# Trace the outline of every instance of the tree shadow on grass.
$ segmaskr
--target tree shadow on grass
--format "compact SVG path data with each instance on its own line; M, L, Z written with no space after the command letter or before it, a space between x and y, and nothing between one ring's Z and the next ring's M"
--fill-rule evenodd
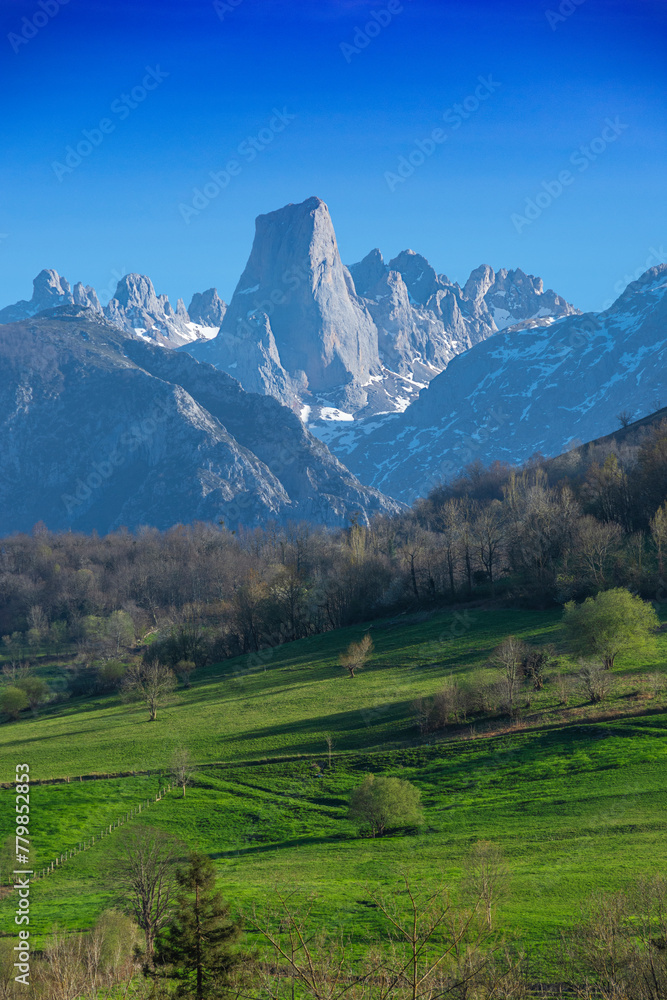
M323 836L301 836L282 841L260 844L213 853L209 856L214 860L225 858L248 856L308 846L355 840L359 838L347 832L342 832Z
M296 734L310 735L318 738L318 749L322 739L322 734L328 732L342 736L346 734L357 734L372 730L376 724L384 725L391 721L404 722L409 709L409 702L405 701L385 702L380 705L317 716L300 722L294 721L256 728L249 732L233 735L234 742L242 742L287 736L292 737ZM290 752L299 752L296 744L290 739Z

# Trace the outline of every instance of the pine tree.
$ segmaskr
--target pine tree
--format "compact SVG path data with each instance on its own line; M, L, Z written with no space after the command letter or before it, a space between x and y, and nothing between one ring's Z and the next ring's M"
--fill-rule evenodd
M229 907L215 887L215 866L205 854L193 853L187 868L177 873L179 887L174 915L157 945L157 958L168 977L179 981L178 995L188 997L195 997L199 1000L215 995L218 986L224 983L231 968L238 959L234 947L241 933L240 924L231 918Z

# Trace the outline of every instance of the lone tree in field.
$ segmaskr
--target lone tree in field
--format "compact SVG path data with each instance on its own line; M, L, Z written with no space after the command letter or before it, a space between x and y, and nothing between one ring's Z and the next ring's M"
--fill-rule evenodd
M523 642L513 636L509 636L495 649L491 657L491 664L502 672L505 685L508 706L511 712L513 711L516 691L522 667L522 662L526 652Z
M174 752L171 762L170 773L176 783L182 787L184 799L186 794L186 786L190 784L195 770L195 766L190 751L184 747L179 747Z
M120 840L119 853L112 861L110 875L122 901L129 909L145 937L147 963L153 965L156 937L167 924L174 904L177 864L182 854L183 845L162 831L146 826L136 826L124 831Z
M464 866L464 889L473 902L482 903L487 927L489 931L493 929L494 914L498 904L508 893L509 871L504 859L502 848L498 845L488 841L477 841L470 850Z
M394 828L417 826L423 821L420 791L409 782L395 777L377 776L369 774L364 779L361 785L353 791L349 803L349 818L357 820L361 828L369 827L372 837L381 836L389 829Z
M342 667L347 670L351 678L355 677L355 672L363 669L373 650L373 641L367 632L359 642L351 642L346 651L340 655L339 660Z
M589 597L579 606L572 600L565 605L563 623L565 637L572 654L583 656L596 656L601 659L606 670L612 670L617 655L627 653L651 653L655 647L654 634L660 623L652 605L622 588L600 592L596 597Z
M135 697L144 701L149 710L149 721L156 721L158 709L168 703L171 694L176 686L176 678L172 670L157 660L153 660L149 663L135 663L130 666L124 679L123 688L128 697Z
M176 877L178 887L174 912L158 942L156 952L157 962L168 967L167 975L179 982L178 995L194 997L198 1000L216 995L224 984L232 967L238 959L234 947L241 933L240 924L231 918L229 907L215 887L215 867L206 855L194 853L186 869L178 871Z

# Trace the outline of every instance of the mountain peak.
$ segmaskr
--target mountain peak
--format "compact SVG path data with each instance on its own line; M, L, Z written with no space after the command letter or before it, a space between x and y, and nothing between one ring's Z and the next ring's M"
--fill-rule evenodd
M187 311L192 322L201 324L206 327L220 326L228 306L219 296L216 288L210 288L203 292L193 295Z
M386 274L387 270L382 253L377 247L371 251L359 262L348 267L353 280L357 294L366 296L370 289Z
M238 336L255 311L264 311L268 316L283 369L297 380L306 372L311 390L336 394L336 404L352 405L352 392L355 408L366 394L361 387L379 367L376 329L366 309L357 300L347 271L342 264L328 207L320 198L312 197L299 204L289 204L280 209L257 217L254 242L245 268L223 320L219 337Z
M159 307L158 298L151 280L146 276L135 273L130 273L122 277L118 282L114 298L123 308L141 308L155 310Z

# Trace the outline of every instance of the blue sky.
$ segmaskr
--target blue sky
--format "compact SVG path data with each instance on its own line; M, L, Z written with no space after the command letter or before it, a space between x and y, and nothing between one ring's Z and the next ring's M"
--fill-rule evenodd
M667 251L665 195L665 8L661 2L605 0L471 3L425 0L232 0L147 3L138 0L7 0L0 9L0 73L4 150L0 169L0 306L30 295L32 278L44 266L110 293L120 272L145 272L173 300L214 285L228 301L251 248L255 215L316 194L329 203L344 261L351 264L378 245L387 258L410 246L452 279L462 281L480 263L525 269L585 310L602 308L637 271ZM231 161L236 164L223 191L209 186L209 204L192 200ZM65 156L83 142L80 163ZM407 177L396 181L399 163Z

